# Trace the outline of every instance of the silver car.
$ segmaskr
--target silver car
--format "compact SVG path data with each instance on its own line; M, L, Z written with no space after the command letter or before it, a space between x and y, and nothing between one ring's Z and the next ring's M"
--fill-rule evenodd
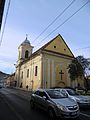
M76 118L78 117L80 113L78 104L76 103L78 102L76 102L67 96L57 90L53 89L40 89L36 91L31 95L30 103L30 107L33 108L37 107L36 106L48 112L49 115L52 119L56 117L71 118Z
M61 88L57 90L59 90L59 91L66 95L70 98L74 100L78 103L80 107L85 107L90 106L90 96L81 95L74 90L73 89L65 88Z

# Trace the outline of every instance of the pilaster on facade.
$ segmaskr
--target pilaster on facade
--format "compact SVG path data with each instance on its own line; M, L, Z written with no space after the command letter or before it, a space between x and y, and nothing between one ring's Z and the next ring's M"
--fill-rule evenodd
M50 61L52 62L52 78L51 83L51 87L54 87L55 85L55 80L56 82L55 75L55 61L54 60Z
M47 73L47 77L48 75L47 79L48 77L47 82L47 87L49 88L51 84L51 80L50 71L51 73L50 69L51 65L50 67L51 63L51 60L49 59L47 59L47 67L48 65Z
M43 88L46 88L46 81L47 83L46 78L46 60L43 60Z

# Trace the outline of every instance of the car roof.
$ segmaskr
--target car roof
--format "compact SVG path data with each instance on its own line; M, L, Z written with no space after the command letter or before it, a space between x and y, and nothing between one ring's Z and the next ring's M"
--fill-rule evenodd
M49 88L45 89L40 89L42 88L35 90L35 93L37 91L46 92L50 90L57 90L59 89L54 89L50 88L49 90Z
M44 91L51 90L55 90L53 89L43 89L41 88L34 91Z
M65 87L67 88L53 88L56 89L60 89L71 90L76 90L73 88L69 88Z

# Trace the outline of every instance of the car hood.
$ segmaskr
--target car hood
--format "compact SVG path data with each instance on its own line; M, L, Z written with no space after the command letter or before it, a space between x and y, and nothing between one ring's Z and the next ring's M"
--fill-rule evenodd
M73 106L78 104L72 99L68 98L62 98L60 99L52 99L52 100L54 103L59 104L65 106Z
M89 96L77 95L78 96L74 96L72 97L78 98L82 100L90 100L90 96Z

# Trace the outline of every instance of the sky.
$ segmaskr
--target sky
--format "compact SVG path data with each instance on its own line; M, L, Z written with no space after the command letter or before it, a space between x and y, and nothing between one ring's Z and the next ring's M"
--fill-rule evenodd
M82 55L86 58L90 58L90 2L87 4L81 9L80 8L89 0L74 0L73 4L49 27L48 28L43 34L41 34L43 30L54 21L56 17L60 15L65 9L73 0L11 0L7 17L5 25L5 18L6 17L9 0L6 0L3 18L2 27L0 33L0 39L1 43L0 50L0 71L11 74L16 71L15 70L15 64L17 63L18 55L18 46L25 40L26 36L26 34L28 35L28 39L30 42L32 46L34 46L33 52L39 49L40 47L48 42L59 34L63 37L65 41L73 53L75 57ZM4 23L5 27L2 39L1 39ZM37 39L36 39L39 35L41 36ZM79 11L75 14L73 14L77 11ZM71 18L69 17L72 16Z

